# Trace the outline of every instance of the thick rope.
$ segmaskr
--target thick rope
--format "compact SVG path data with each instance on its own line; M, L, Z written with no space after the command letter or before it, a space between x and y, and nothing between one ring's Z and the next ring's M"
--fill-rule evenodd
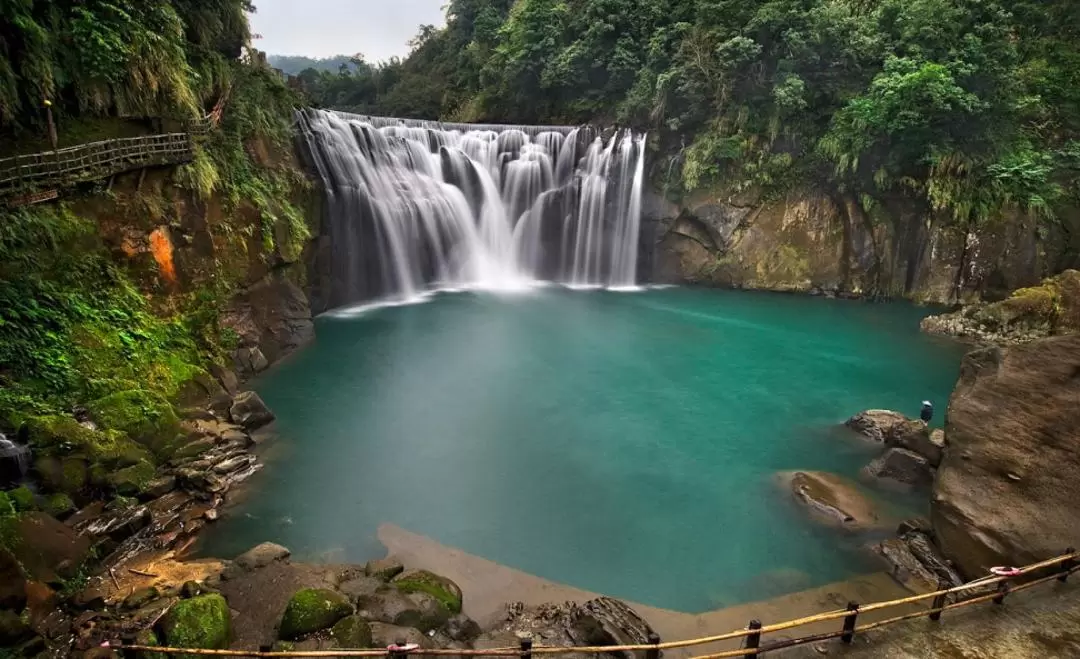
M654 644L641 644L575 647L539 646L532 648L531 654L606 653L677 649L741 638L754 634L767 634L816 623L846 618L854 612L842 609L764 626L758 630L742 629L718 635ZM114 648L169 654L182 654L236 657L386 657L390 652L386 649L268 652L241 650L218 650L116 644ZM955 594L1000 583L1049 567L1060 567L1065 561L1080 559L1080 552L1074 552L1026 566L1013 575L989 577L946 589L859 607L854 613L861 614L924 601L943 595ZM934 609L928 609L856 627L854 631L859 632L914 618L926 616L933 612L955 609L991 600L1001 595L995 592ZM521 656L522 649L509 647L478 650L460 649L423 649L400 653L405 654L439 656ZM698 656L693 659L721 659L756 654L777 648L774 644L757 649L742 649ZM1058 571L1051 575L1011 588L1010 592L1017 592L1079 570L1078 565L1067 572ZM794 640L786 647L841 636L845 632L839 631Z

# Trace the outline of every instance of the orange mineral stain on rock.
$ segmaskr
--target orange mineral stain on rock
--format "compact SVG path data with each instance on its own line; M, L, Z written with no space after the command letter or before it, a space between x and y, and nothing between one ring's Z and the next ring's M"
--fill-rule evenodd
M149 236L151 251L159 267L160 272L167 282L172 284L176 282L176 274L173 259L173 246L167 232L166 227L160 227L152 232Z

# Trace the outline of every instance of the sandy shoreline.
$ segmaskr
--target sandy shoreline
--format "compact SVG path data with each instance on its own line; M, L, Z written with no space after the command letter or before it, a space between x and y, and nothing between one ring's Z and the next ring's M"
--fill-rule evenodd
M532 605L548 602L583 601L594 598L599 594L544 579L441 544L429 538L390 524L382 524L378 530L379 540L409 567L423 568L452 579L462 588L464 595L464 612L485 626L502 616L506 602L519 601ZM842 608L850 601L866 603L900 598L911 594L885 573L881 572L769 599L698 614L691 614L627 602L667 641L719 634L745 627L750 619L758 619L767 624ZM738 643L721 643L670 652L666 656L683 657L738 647ZM828 622L792 630L791 637L835 630L840 622ZM899 615L915 609L899 607L882 612L881 618ZM875 617L867 614L860 622L873 621Z

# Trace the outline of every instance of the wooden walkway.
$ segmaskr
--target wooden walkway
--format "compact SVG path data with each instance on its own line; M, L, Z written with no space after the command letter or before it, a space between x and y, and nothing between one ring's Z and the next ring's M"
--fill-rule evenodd
M45 189L72 185L76 183L102 179L123 172L154 166L174 165L190 162L193 157L193 141L190 133L172 133L130 138L122 138L89 143L67 148L0 159L0 199L29 195Z

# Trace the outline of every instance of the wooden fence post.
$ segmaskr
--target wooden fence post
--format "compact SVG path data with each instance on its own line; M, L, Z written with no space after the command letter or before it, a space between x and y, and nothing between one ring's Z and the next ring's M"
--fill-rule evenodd
M859 606L857 602L849 602L846 609L851 613L844 618L843 627L843 633L841 636L841 641L846 644L850 644L853 640Z
M531 634L527 635L523 634L519 636L520 655L520 659L532 659L533 655L532 653L533 643L533 639Z
M760 620L754 619L749 622L748 628L752 633L745 637L745 644L744 649L756 651L744 653L744 659L753 659L761 654L755 650L760 647L761 633L760 631L762 624Z
M1061 566L1061 573L1058 577L1058 581L1063 583L1067 582L1068 577L1071 571L1076 565L1076 559L1070 556L1070 557L1063 560ZM1065 553L1070 555L1075 554L1076 550L1074 546L1067 548Z
M1009 585L1007 581L1000 581L997 587L997 593L991 601L996 605L1002 605L1006 596L1009 592Z
M942 612L941 610L945 603L947 595L945 593L941 593L933 599L931 607L932 611L929 615L929 619L936 622L940 620ZM938 590L941 591L949 588L949 583L943 579L939 578L938 585Z

